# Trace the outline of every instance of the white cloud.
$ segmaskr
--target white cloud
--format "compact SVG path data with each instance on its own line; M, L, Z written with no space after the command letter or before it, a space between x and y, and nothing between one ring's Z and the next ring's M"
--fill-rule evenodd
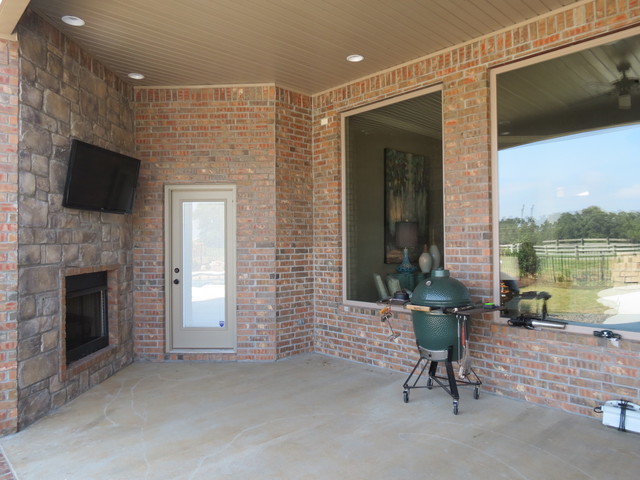
M615 193L615 197L619 198L628 199L640 198L640 183L631 186L619 189Z

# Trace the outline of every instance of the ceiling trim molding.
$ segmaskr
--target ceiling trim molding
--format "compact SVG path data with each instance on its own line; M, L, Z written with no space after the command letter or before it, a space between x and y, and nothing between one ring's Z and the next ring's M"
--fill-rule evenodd
M231 88L257 88L264 87L285 88L287 87L281 87L274 83L249 83L245 84L213 84L191 85L161 85L133 86L134 90L163 89L169 89L173 90L178 89L198 89ZM301 92L295 92L304 95L309 95ZM286 90L296 91L292 89L288 89Z
M0 3L0 38L3 38L11 40L16 40L17 38L15 31L17 24L29 4L29 0L5 0Z

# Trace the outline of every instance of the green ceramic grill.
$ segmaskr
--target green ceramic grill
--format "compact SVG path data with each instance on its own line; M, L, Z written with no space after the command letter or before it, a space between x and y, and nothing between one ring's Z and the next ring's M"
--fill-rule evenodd
M453 413L457 415L459 398L457 385L470 385L474 387L474 399L479 398L479 386L481 382L469 364L467 341L468 329L467 322L471 304L469 291L461 282L450 277L448 270L438 269L431 272L431 276L422 282L414 289L410 303L417 308L411 308L413 326L420 357L403 385L403 397L405 403L409 401L409 391L417 387L430 389L437 385L443 388L453 399ZM460 363L459 379L455 375L452 364L454 361ZM417 385L424 372L428 373L426 385ZM439 362L445 367L446 375L437 375Z
M469 291L461 282L451 277L448 270L438 269L432 272L430 277L420 283L413 292L411 299L413 305L423 306L433 308L430 312L412 310L412 321L418 347L431 352L447 352L452 346L451 361L457 361L461 358L460 317L455 314L445 313L447 308L464 307L469 306L471 302ZM447 359L438 357L439 361ZM441 353L440 356L447 354Z

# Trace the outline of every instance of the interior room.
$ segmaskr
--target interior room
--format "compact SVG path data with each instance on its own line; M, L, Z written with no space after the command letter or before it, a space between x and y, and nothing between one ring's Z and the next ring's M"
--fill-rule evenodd
M640 427L640 162L640 7L633 0L466 0L403 2L202 1L138 0L4 0L0 2L0 166L0 448L0 478L86 478L213 478L242 474L270 478L408 478L429 467L464 478L633 478ZM90 445L107 445L93 474L74 470ZM167 466L168 447L157 440L175 434L183 463ZM548 459L536 464L512 450L515 443ZM448 435L453 437L417 462L415 452ZM458 460L460 447L473 454L477 471ZM357 471L346 460L377 453ZM68 432L80 458L56 440ZM580 453L607 444L607 455L589 457ZM303 421L325 435L319 448ZM297 464L275 451L294 448ZM422 369L424 386L406 378ZM439 321L449 337L436 345ZM306 453L318 447L324 463ZM495 451L496 444L510 451L506 458ZM380 460L385 448L397 459Z

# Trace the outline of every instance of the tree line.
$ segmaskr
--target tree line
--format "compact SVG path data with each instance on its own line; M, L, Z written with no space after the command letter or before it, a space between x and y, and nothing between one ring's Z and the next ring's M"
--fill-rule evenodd
M605 238L625 239L635 243L640 243L640 211L607 212L596 206L592 206L575 213L566 212L559 215L557 220L546 220L538 225L533 217L507 218L500 220L500 244L517 244L528 243L536 246L546 240Z

